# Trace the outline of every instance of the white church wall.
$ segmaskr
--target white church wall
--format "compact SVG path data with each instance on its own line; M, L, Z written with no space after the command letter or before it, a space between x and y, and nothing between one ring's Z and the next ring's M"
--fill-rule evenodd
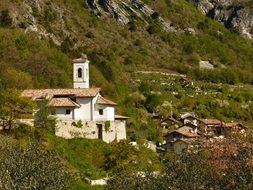
M81 106L80 108L76 108L74 111L74 119L77 120L92 120L91 115L92 104L91 103L92 98L77 98L76 101Z
M107 106L106 109L106 119L110 121L113 121L115 117L115 108L112 106Z
M55 108L55 114L57 118L62 119L74 119L74 112L73 108L65 107L61 107L59 108ZM66 111L66 110L70 110L70 112L68 115Z
M114 121L115 113L115 108L113 106L103 105L95 105L94 116L94 120L99 121ZM103 110L103 114L101 115L99 110Z

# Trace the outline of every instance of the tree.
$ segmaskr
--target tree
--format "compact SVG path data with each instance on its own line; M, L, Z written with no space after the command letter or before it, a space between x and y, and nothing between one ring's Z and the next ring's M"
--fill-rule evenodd
M114 172L112 173L117 173L122 171L123 170L131 171L134 169L136 160L138 156L138 152L135 147L134 147L131 145L126 141L120 141L119 143L115 142L112 143L111 147L111 151L107 156L104 167L105 169Z
M0 113L1 125L3 128L4 129L9 129L9 130L14 126L14 122L16 119L20 119L25 114L31 114L33 111L34 106L34 102L28 98L26 97L22 97L18 91L14 89L9 89L2 91L2 93L0 95Z
M54 129L56 122L56 120L54 116L53 118L54 110L54 109L48 105L48 101L47 99L43 99L37 103L37 110L38 110L35 114L35 126L38 127L51 130Z
M21 149L19 145L13 144L10 147L10 144L6 147L0 145L0 169L0 189L8 190L17 189L23 190L28 189L45 189L60 190L66 188L66 183L68 175L60 159L54 151L48 150L44 150L40 147L38 143L34 142L30 142L27 147L28 148ZM7 138L1 135L1 142Z
M122 171L116 176L110 179L108 183L108 189L111 190L145 189L151 190L155 189L164 190L179 190L183 189L188 190L201 190L205 189L209 190L214 189L228 190L232 189L237 190L249 190L253 189L252 178L253 180L252 154L253 156L252 148L252 144L247 148L242 146L235 152L231 149L224 151L228 148L227 144L222 144L225 146L219 146L220 144L213 145L218 149L207 150L202 148L197 151L185 152L180 155L176 155L172 153L166 155L163 160L164 166L164 170L159 174L152 171L148 171L141 173L126 173ZM239 145L237 141L235 146ZM232 142L227 142L231 145ZM220 149L224 147L223 151Z
M28 73L20 71L15 70L17 69L11 68L9 68L5 70L2 75L3 79L3 83L5 87L10 88L25 89L34 87L33 86L33 81L31 75Z

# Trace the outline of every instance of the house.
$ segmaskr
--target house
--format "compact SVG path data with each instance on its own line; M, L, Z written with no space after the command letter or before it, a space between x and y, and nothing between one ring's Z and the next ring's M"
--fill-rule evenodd
M197 125L197 118L194 112L184 112L180 114L179 119L183 124L192 123L190 124Z
M244 133L246 129L246 125L245 127L243 124L235 122L231 122L229 123L224 123L222 127L223 127L224 130L228 130L230 131L234 130L232 131L237 131L243 133Z
M198 128L199 126L200 131L208 135L220 135L222 132L222 127L223 123L220 120L216 119L199 119L197 123L198 123Z
M167 134L169 130L173 129L178 128L180 124L179 123L178 121L171 116L169 116L169 117L161 121L160 126L161 129L162 127L162 132L163 134Z
M185 140L187 141L192 140L192 141L196 140L199 136L196 129L195 130L190 127L186 126L183 126L178 129L171 132L164 136L165 138L166 143L163 147L166 149L175 147L174 146L174 143L179 140Z
M55 109L55 114L57 121L56 135L66 138L80 137L93 138L98 138L108 142L115 140L126 139L126 132L125 125L127 117L115 115L115 111L116 103L104 97L101 92L100 88L89 88L89 62L86 56L73 60L73 88L67 89L31 89L22 91L22 96L28 97L36 101L40 101L43 97L49 101L49 105ZM75 124L79 121L79 125Z

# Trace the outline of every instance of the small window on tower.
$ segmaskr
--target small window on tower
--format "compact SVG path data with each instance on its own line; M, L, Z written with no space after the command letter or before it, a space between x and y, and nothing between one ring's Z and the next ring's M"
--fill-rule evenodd
M78 78L82 78L82 69L80 67L78 70Z
M99 115L103 115L103 109L99 109Z
M70 109L66 109L66 115L70 115L71 111Z

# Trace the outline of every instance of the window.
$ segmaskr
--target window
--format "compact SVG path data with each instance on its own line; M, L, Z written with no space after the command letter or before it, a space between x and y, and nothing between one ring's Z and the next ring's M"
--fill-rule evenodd
M103 115L103 109L99 109L99 115Z
M70 109L66 109L66 115L70 115L71 111Z
M80 67L78 70L78 78L82 78L82 69Z

